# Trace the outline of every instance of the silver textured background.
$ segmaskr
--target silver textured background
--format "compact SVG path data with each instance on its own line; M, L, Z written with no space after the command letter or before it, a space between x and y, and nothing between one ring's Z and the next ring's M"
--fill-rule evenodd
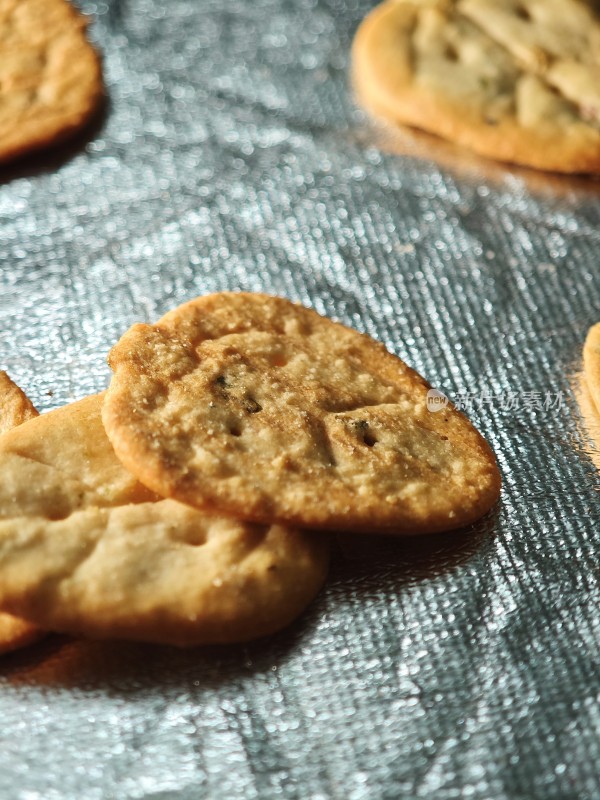
M355 108L346 78L352 32L374 2L342 0L110 0L83 3L97 17L91 33L104 53L110 101L104 120L76 145L4 170L0 187L0 362L44 410L104 388L109 378L104 359L111 344L135 320L152 320L181 301L219 289L267 290L297 299L374 335L447 392L564 392L563 409L507 411L494 402L472 415L497 452L506 481L500 510L470 532L416 542L346 537L337 545L330 583L301 622L278 637L243 648L182 651L125 644L81 643L56 637L0 663L0 797L4 800L94 800L102 798L282 798L360 800L364 798L590 799L600 798L600 621L598 476L589 457L570 386L587 326L600 319L600 184L507 170L419 137L388 134Z

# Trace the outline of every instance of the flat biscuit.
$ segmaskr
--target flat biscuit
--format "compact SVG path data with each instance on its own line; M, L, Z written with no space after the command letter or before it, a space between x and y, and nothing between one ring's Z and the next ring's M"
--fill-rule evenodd
M583 361L585 381L596 407L600 410L600 322L590 328L587 334L583 350Z
M5 372L0 371L0 434L28 420L38 416L38 412L24 393L9 377ZM26 621L12 615L0 613L0 654L18 649L42 638L45 634L37 627Z
M394 121L417 127L468 147L484 156L537 168L567 173L594 173L600 171L600 121L595 104L598 96L597 67L585 61L533 58L541 52L536 39L545 34L549 43L548 25L536 34L536 25L519 17L530 8L543 19L551 16L549 9L566 4L581 12L583 5L575 0L526 0L522 3L512 0L388 0L369 14L358 29L353 46L353 79L359 98L367 108ZM565 25L573 42L581 24L582 12ZM541 61L550 65L548 69L540 67Z
M103 94L99 57L85 37L86 21L66 0L0 0L0 163L11 160L31 151L53 145L70 137L88 122L99 107Z
M167 314L157 325L134 325L108 356L114 374L103 408L103 421L118 458L145 484L161 494L194 505L261 522L274 519L305 527L414 534L451 529L471 523L489 510L499 497L500 477L491 449L465 417L449 405L442 413L431 413L427 408L428 383L374 340L282 298L247 293L221 293L196 299Z
M115 457L100 420L101 396L95 396L37 418L0 438L0 607L51 630L100 638L123 638L184 646L249 640L278 630L296 618L321 587L327 570L328 546L320 537L274 525L251 525L215 515L209 516L175 501L158 498L125 471Z

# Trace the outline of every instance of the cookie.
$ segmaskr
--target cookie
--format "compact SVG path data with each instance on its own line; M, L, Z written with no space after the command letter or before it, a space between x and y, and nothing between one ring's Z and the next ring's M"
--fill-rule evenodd
M222 293L196 299L167 314L157 325L135 325L110 352L109 362L114 373L103 407L103 421L118 458L141 482L161 494L196 506L263 523L273 519L302 527L415 534L450 529L471 523L490 509L499 497L500 479L492 451L466 418L450 405L433 414L427 406L428 384L416 373L372 339L281 298L249 293Z
M541 169L569 173L594 173L600 171L600 127L597 52L598 15L586 4L573 0L390 0L373 10L358 29L353 46L353 79L360 100L367 108L394 121L422 129L465 146L485 156ZM557 47L564 21L558 12L564 7L574 11L564 24L565 45ZM577 49L576 42L586 43Z
M0 163L14 159L28 152L56 144L68 138L85 126L100 106L103 95L101 71L98 55L85 37L86 21L66 0L0 0Z
M277 631L298 616L322 585L328 565L328 544L321 537L275 525L253 525L199 511L171 500L158 498L126 472L115 457L100 420L101 397L95 396L32 420L0 438L0 607L52 630L101 638L122 638L185 646L189 645L243 641Z
M573 391L578 403L582 424L578 425L581 438L584 443L584 451L600 471L600 412L592 397L585 375L576 375L573 381Z
M583 352L584 377L593 401L598 409L600 409L600 323L597 323L589 329L584 345Z
M38 416L38 412L29 399L24 393L9 377L5 372L0 371L0 434L4 433L12 428L17 426L28 420Z
M0 434L38 415L37 411L25 394L9 377L5 372L0 371ZM45 634L36 626L12 615L0 613L0 654L20 648L40 639Z

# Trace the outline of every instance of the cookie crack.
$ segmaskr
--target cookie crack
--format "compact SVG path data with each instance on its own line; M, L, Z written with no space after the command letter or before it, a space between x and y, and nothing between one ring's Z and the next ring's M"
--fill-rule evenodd
M28 462L42 466L54 472L62 472L53 465L44 461L43 459L34 457L30 455L26 455L17 451L12 451L10 454L18 458Z

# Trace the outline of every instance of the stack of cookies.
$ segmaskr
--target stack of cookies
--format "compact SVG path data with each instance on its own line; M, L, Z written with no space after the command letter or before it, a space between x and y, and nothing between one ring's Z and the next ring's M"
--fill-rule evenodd
M108 391L25 422L0 436L0 609L42 629L105 638L124 638L184 646L249 640L279 630L299 615L324 583L328 561L328 531L401 534L420 534L466 526L487 512L499 498L500 478L492 451L468 420L448 403L433 414L428 405L429 384L375 340L281 298L249 293L223 293L198 298L170 312L155 325L134 325L109 354L114 376Z

